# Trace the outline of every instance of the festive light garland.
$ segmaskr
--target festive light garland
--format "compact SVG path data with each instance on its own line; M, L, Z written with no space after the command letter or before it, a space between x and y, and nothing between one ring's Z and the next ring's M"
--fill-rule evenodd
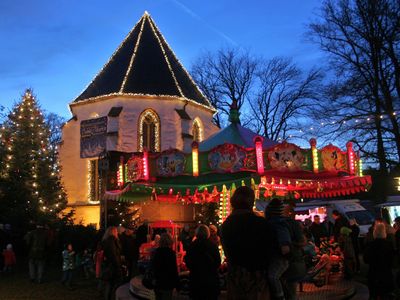
M145 21L145 18L140 19L143 20L141 25L139 34L134 49L127 71L125 75L119 92L122 93L125 87L127 79L131 71L134 60L135 59L138 47L141 40L143 29Z
M314 173L318 173L319 171L318 153L318 151L316 147L316 139L313 138L309 140L311 148L312 155L313 169Z
M161 32L155 23L151 18L149 14L146 12L149 18L149 20L152 24L157 30L160 34L161 37L163 41L167 46L171 52L173 56L178 63L178 64L181 68L186 74L189 78L191 82L195 87L200 94L201 94L208 104L209 106L210 107L215 109L209 100L204 94L201 89L199 89L197 85L193 79L190 74L183 65L172 50L172 49L166 40L161 33Z
M200 176L199 175L199 169L198 152L198 144L195 140L192 144L192 173L194 177Z
M202 126L201 121L198 117L196 117L193 122L192 130L193 140L197 142L199 142L203 141L203 130Z
M153 121L154 122L155 130L155 134L154 132L155 138L155 143L154 147L156 152L160 152L160 120L156 112L151 109L147 109L143 112L142 112L139 118L139 134L138 136L139 140L139 144L138 151L141 152L143 151L144 142L143 137L143 127L145 119L149 116Z
M144 180L149 180L149 170L148 153L146 149L144 152L143 150L143 172Z
M219 211L219 224L222 224L225 220L229 214L229 205L230 194L227 189L226 185L223 185L223 186L222 190L220 194Z
M37 132L32 132L29 144L33 147L38 146L38 150L32 149L28 158L30 163L30 167L24 169L29 172L32 194L31 199L26 201L28 205L26 206L27 212L33 203L38 203L41 210L48 212L53 212L55 208L60 207L58 202L51 204L49 203L50 199L44 199L45 195L42 184L43 176L49 176L54 177L59 170L58 165L48 153L51 151L56 155L54 151L49 145L49 137L38 140L38 137L47 136L51 133L46 126L42 114L36 104L35 99L30 90L26 90L22 98L22 102L16 105L13 110L9 115L9 119L7 123L7 128L3 125L1 128L0 140L2 144L7 144L6 150L9 151L5 156L6 160L6 171L4 175L6 177L10 176L9 172L14 172L13 168L17 167L17 172L19 172L17 165L20 161L17 155L13 156L14 147L14 143L21 139L20 133L25 131L26 126L33 127L37 126ZM62 199L62 194L66 193L61 186L56 193L56 199ZM47 175L43 169L42 164L48 164L48 168L53 171ZM2 138L6 136L9 138L6 142ZM24 135L22 138L26 138Z
M159 37L155 31L153 25L151 21L150 23L150 19L147 14L145 17L148 17L150 26L152 30L155 35L160 47L163 54L163 56L167 64L169 70L173 78L175 84L179 92L182 97L186 97L185 96L176 78L175 74L172 69L171 65Z
M256 155L257 169L258 174L260 174L260 175L264 173L264 166L263 151L262 147L263 139L262 137L258 136L254 139Z
M153 32L157 39L169 69L179 92L182 97L185 97L173 71L168 58L166 55L164 47L162 44L163 41L168 48L168 49L181 68L186 74L193 85L202 96L208 105L205 105L191 99L187 100L194 102L203 106L215 112L217 111L213 106L209 100L198 87L189 73L184 67L180 61L176 56L167 42L161 33L161 32L157 26L151 18L147 11L146 11L139 21L135 25L122 42L107 62L102 68L99 72L92 80L83 90L79 95L81 95L86 91L88 87L92 85L95 80L103 73L106 68L114 59L121 49L125 44L132 33L139 24L142 23L141 26L137 42L135 46L134 51L131 58L127 73L126 73L122 84L120 89L120 93L113 94L115 95L121 95L124 88L129 73L135 58L137 49L144 25L145 21L147 19ZM80 102L87 101L101 96L95 97L72 102L70 106ZM163 95L156 95L159 96L165 96ZM172 96L168 95L164 95L167 96ZM80 97L78 96L76 99Z
M354 175L355 173L355 165L354 152L352 148L352 143L350 142L349 141L346 145L347 148L348 162L349 171L350 175Z

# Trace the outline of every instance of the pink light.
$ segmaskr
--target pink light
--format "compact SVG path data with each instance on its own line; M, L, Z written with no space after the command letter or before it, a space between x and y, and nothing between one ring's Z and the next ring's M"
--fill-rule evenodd
M148 158L148 153L149 152L145 151L143 153L143 175L145 180L149 180L149 175Z
M347 149L348 160L348 164L350 175L354 175L355 173L354 156L354 152L352 146L352 142L348 142L346 145Z
M264 172L264 168L263 155L262 146L263 138L258 136L254 138L256 154L257 170L258 174L263 174Z

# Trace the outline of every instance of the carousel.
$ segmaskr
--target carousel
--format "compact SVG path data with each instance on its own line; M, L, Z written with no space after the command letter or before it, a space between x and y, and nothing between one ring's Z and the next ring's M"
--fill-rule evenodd
M200 143L193 142L190 153L172 149L156 153L146 151L119 156L115 169L115 173L117 189L106 191L103 200L125 202L144 207L153 203L184 206L216 203L218 208L218 219L221 224L230 213L230 197L238 186L247 185L255 191L256 202L264 202L276 197L286 200L297 201L307 201L305 199L343 197L366 191L371 187L371 178L362 174L362 160L354 149L351 142L347 143L345 151L331 144L318 149L316 139L310 139L308 148L302 148L292 143L285 142L279 143L265 138L240 125L239 114L234 105L230 113L230 125ZM157 214L158 219L177 221L167 215ZM186 218L186 222L191 219L190 213ZM141 218L148 218L148 214Z

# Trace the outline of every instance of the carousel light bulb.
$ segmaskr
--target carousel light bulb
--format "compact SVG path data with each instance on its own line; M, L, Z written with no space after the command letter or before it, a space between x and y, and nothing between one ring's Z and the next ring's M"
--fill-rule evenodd
M199 169L198 152L198 144L197 142L193 142L192 145L192 166L193 176L195 177L199 176Z
M264 173L264 166L263 155L262 146L263 138L258 136L254 139L255 143L256 157L257 167L257 171L260 175Z

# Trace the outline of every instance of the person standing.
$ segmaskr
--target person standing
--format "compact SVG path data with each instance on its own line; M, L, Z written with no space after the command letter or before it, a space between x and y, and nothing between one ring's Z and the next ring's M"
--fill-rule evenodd
M46 231L42 225L38 224L35 229L30 232L25 236L25 240L27 244L29 251L28 258L29 256L29 271L31 283L32 282L42 283L46 256L48 255L47 250L48 240L47 242L48 235Z
M209 238L218 248L220 245L220 238L218 234L218 229L215 225L211 224L209 227L210 232L210 236Z
M287 222L291 240L291 249L289 261L289 266L283 276L283 283L285 295L285 300L292 300L297 299L296 292L298 283L306 274L306 268L304 256L303 248L306 244L306 239L304 235L303 230L302 223L296 220L295 221L295 216L294 207L291 205L286 205L284 211L286 218L286 222Z
M270 262L268 266L267 273L268 282L271 290L271 296L275 299L284 299L284 292L281 279L282 276L289 266L289 259L291 244L291 239L286 219L283 215L284 205L280 199L275 198L270 201L264 212L267 223L270 227L273 235L273 251L271 251Z
M183 229L182 230L179 235L179 240L182 244L183 250L186 251L189 247L192 241L192 237L190 234L190 228L188 224L185 224Z
M357 273L360 272L360 264L359 253L360 255L359 239L360 229L358 223L357 225L357 221L353 218L354 219L350 219L349 224L350 222L350 230L351 228L350 238L351 238L354 251L355 259L355 267L354 271Z
M254 192L250 187L242 186L236 189L230 200L232 212L221 226L221 241L227 260L228 267L227 282L227 298L232 300L239 299L267 299L267 294L265 272L267 265L269 254L270 236L268 233L268 227L265 218L255 215L253 211L255 196Z
M115 290L121 282L122 278L121 250L120 241L119 243L117 227L111 226L107 228L102 240L102 245L104 256L104 265L102 268L102 278L105 283L105 299L108 300L113 299L113 294L115 294Z
M310 231L314 239L315 245L318 247L320 247L321 239L323 239L328 238L328 234L327 229L325 226L325 224L321 223L319 215L314 215L313 222L310 227Z
M370 295L370 299L394 299L391 294L394 292L394 280L392 270L394 255L394 251L392 243L386 239L387 237L385 225L382 223L376 223L374 227L373 234L374 240L368 244L364 251L364 262L369 265L368 276L367 274L368 282L368 286Z
M168 233L162 233L160 237L159 246L160 247L156 248L151 262L151 266L154 276L155 283L154 287L156 298L156 300L168 300L172 299L173 292L174 288L179 288L179 278L178 273L176 253L172 248L173 244L173 240L172 236Z
M143 243L147 243L148 239L149 230L148 225L148 220L144 220L143 224L142 224L137 228L136 235L136 241L139 249Z
M11 272L15 266L16 264L16 258L15 254L13 250L12 244L7 244L6 249L3 250L4 264L3 272Z
M340 235L340 231L342 227L350 227L350 225L348 221L336 210L333 210L332 212L332 216L335 221L333 227L333 234L335 242L338 242Z
M129 228L126 228L124 232L120 235L120 238L122 254L123 255L125 259L125 263L127 267L128 273L128 279L130 279L133 275L134 269L136 270L137 263L139 256L139 249L136 244L136 241L133 235L133 231Z
M220 291L219 286L219 280L218 269L221 263L221 260L218 248L210 239L210 229L205 225L199 225L196 230L196 238L188 248L184 259L187 266L190 271L190 295L192 300L201 300L205 299L210 300L217 300Z
M347 279L351 279L354 274L355 266L355 253L354 249L350 235L352 232L350 228L343 226L341 229L339 239L339 245L343 254L344 262L344 278Z
M72 288L71 286L73 274L73 271L75 267L75 253L73 250L72 244L67 244L65 248L62 253L63 262L62 266L63 274L61 282L67 286L70 290Z

